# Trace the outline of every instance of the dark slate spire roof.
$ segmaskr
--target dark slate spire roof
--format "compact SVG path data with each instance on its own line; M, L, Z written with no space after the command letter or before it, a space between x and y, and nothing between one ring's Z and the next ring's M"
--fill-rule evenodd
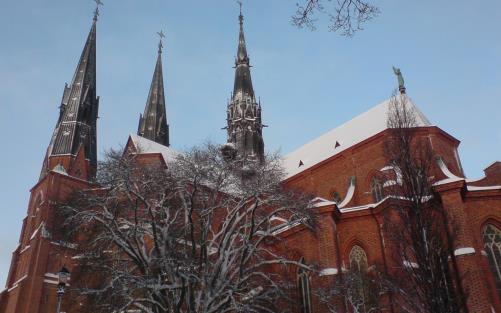
M241 12L239 16L240 28L239 39L235 67L235 78L233 94L227 109L227 127L228 137L227 142L236 150L237 156L243 160L260 161L264 159L264 144L262 135L261 106L256 100L252 84L249 61L244 34L243 25L243 16Z
M169 127L167 123L166 108L164 90L162 67L162 62L161 58L162 54L162 40L160 40L158 52L157 60L152 80L149 93L144 112L139 118L138 135L146 138L166 146L169 146Z
M65 84L60 110L60 114L50 143L47 152L46 158L42 172L42 178L46 171L52 169L47 169L48 161L49 157L70 155L75 156L82 145L86 159L90 161L91 166L97 166L96 128L98 113L99 99L96 95L96 35L97 13L95 13L92 26L88 36L72 80L70 85Z
M239 19L240 25L239 40L235 65L236 70L235 75L234 89L233 94L236 95L247 95L254 98L254 92L252 84L250 69L249 57L248 57L245 39L243 27L243 16L240 11Z

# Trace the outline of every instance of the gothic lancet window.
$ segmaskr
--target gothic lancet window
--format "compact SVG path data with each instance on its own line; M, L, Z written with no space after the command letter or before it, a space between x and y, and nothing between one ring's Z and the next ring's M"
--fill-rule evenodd
M352 249L349 255L349 259L350 267L351 270L355 270L359 272L364 272L366 271L368 266L367 257L365 252L360 246L356 245L352 248Z
M383 186L382 182L377 178L375 176L372 180L371 185L371 192L373 196L374 201L377 202L381 201L384 197L384 193Z
M483 233L484 247L488 257L490 267L495 279L498 293L501 297L501 230L494 226L489 223L484 229Z
M349 255L350 273L348 276L348 287L345 295L347 298L348 303L350 303L354 313L365 313L371 311L371 306L372 300L370 296L370 287L368 283L367 276L368 263L365 251L360 246L356 245L351 250Z
M300 313L312 313L311 304L311 294L309 278L308 271L301 267L299 267L298 272L298 286L300 299L301 309ZM306 264L303 257L300 261L301 264Z

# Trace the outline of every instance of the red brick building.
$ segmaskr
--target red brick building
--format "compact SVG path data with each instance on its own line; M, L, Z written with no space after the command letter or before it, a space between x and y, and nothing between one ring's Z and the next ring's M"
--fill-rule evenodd
M390 133L386 123L390 101L385 101L366 112L323 135L284 157L284 166L287 172L286 185L303 189L317 196L313 208L319 212L317 235L300 225L283 227L279 231L289 247L294 247L294 253L306 263L318 264L319 272L302 280L310 288L332 282L350 267L352 256L369 266L378 264L384 267L395 266L390 259L383 229L383 212L398 206L397 200L385 190L399 182L398 172L384 153L384 144ZM14 251L5 290L0 293L0 313L37 313L54 312L56 305L57 273L62 266L72 267L72 245L57 238L54 204L65 199L71 189L92 187L96 172L97 157L96 152L98 98L96 94L96 15L72 81L64 90L60 114L43 163L40 179L31 190L31 195L18 246ZM457 224L458 237L454 242L454 255L461 280L458 287L468 296L466 304L469 312L501 312L501 162L495 162L485 169L485 177L478 180L465 179L458 153L459 140L432 124L420 112L403 90L402 96L416 112L418 126L415 130L418 136L427 140L438 158L433 173L434 187L441 198L444 208ZM240 32L236 63L235 83L232 98L227 108L228 141L238 152L253 162L263 157L264 145L262 134L261 105L254 94L243 28L243 16L240 14ZM160 41L157 61L144 114L140 117L138 135L130 135L127 146L149 157L167 160L176 154L169 146L169 131L166 114L161 61L162 46ZM317 299L312 298L302 312L320 312ZM390 173L393 178L382 182L379 173Z
M398 200L385 190L398 183L398 174L388 181L378 181L379 177L392 177L387 175L377 175L395 171L390 160L385 155L385 142L391 132L386 126L386 118L390 101L386 101L298 149L285 157L285 164L289 174L286 180L287 184L307 190L318 196L316 206L319 212L319 236L315 236L300 226L287 228L283 234L290 246L296 247L306 262L319 264L322 269L319 277L311 278L312 285L328 281L327 275L334 277L349 269L351 253L363 251L363 257L368 267L376 263L384 268L403 265L393 263L390 249L385 245L384 212L398 207ZM467 295L468 312L500 312L501 282L499 256L499 246L495 241L501 239L501 230L499 222L501 217L501 162L495 162L485 169L485 178L471 181L464 176L457 150L459 141L438 127L431 124L408 99L418 113L417 136L425 137L433 148L433 153L438 156L434 176L434 187L440 196L445 210L457 224L458 234L454 244L454 251L461 279L460 287ZM314 301L312 312L316 312Z

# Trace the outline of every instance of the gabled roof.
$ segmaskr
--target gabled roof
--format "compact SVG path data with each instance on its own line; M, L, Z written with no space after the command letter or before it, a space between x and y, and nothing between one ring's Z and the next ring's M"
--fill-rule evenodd
M285 156L283 164L287 174L286 178L289 178L363 141L387 129L387 118L390 106L391 100L390 98L349 121L333 129ZM417 126L431 126L430 122L422 113L407 95L399 95L396 97L405 97L406 103L415 111Z
M171 148L148 139L134 134L130 134L129 137L136 149L138 153L143 154L151 154L158 153L162 155L166 163L168 163L175 160L180 153L176 151Z

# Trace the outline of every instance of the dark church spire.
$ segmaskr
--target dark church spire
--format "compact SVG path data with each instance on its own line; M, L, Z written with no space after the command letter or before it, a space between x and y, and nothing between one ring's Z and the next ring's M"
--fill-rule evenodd
M97 8L94 14L93 22L72 80L70 85L66 84L64 90L61 104L59 117L50 143L47 152L42 171L41 179L45 175L48 170L52 170L54 163L62 165L67 170L72 166L74 157L81 151L85 160L87 160L90 166L88 175L82 175L90 179L95 175L95 169L97 165L97 150L96 139L99 99L96 95L96 28L98 13Z
M160 37L157 60L149 93L144 112L139 118L138 135L169 147L169 127L167 123L163 78L162 67L162 62L161 58L163 45L162 40L165 37L162 31L158 33Z
M235 77L233 93L227 109L227 121L228 143L232 144L236 150L237 156L245 160L263 160L264 156L264 144L262 135L261 106L256 100L252 84L249 59L247 51L243 27L243 18L242 11L240 10L239 20L240 26L239 39L236 59L235 62Z

